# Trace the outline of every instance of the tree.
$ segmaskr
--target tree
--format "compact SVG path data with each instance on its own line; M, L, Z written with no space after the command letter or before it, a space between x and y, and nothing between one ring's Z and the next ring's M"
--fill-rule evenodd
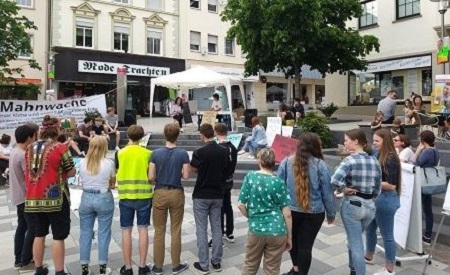
M319 71L323 75L336 72L343 73L349 70L363 70L367 68L368 62L363 58L373 50L379 51L379 43L377 38L371 35L360 35L358 30L346 26L346 22L354 18L359 18L362 14L362 8L359 0L229 0L221 16L223 21L228 21L232 24L227 37L236 39L246 57L245 68L246 75L255 75L261 70L267 72L278 70L284 72L287 77L295 77L296 94L300 94L301 67L306 64Z
M32 51L29 34L27 32L32 29L36 30L37 28L32 21L23 16L18 15L20 8L16 5L15 1L5 0L0 0L0 29L2 30L0 33L0 83L5 82L13 82L14 80L13 75L20 75L23 77L22 73L23 69L22 67L12 68L9 66L9 62L17 59L19 52L27 53L31 53ZM28 65L32 68L41 70L38 64L34 59L28 60Z

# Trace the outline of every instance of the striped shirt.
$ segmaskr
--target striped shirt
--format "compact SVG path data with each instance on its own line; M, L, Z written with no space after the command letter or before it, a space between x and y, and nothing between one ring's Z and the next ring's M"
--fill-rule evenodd
M358 190L358 192L366 194L372 194L376 198L380 192L381 180L381 168L378 161L375 157L371 156L364 152L358 152L347 157L340 163L330 181L337 190L341 191L346 187L352 188Z

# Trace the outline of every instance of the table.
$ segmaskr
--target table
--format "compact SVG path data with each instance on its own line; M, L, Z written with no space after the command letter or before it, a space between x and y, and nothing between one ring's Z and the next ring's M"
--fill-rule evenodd
M217 119L219 123L223 123L227 125L229 131L232 131L232 122L231 115L232 115L230 111L221 111L217 112ZM198 131L200 131L200 127L203 117L203 115L204 111L197 111L196 113L198 117Z

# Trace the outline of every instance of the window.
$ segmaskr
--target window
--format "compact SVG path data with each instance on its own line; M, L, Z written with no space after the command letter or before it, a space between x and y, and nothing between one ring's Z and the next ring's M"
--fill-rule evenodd
M218 37L213 35L208 35L208 53L218 54L217 53Z
M420 13L420 0L396 0L397 4L397 19L408 17L421 14Z
M147 0L147 7L150 9L158 10L162 10L162 0Z
M114 50L118 51L122 51L126 53L128 52L129 48L129 26L125 24L115 24L114 29Z
M158 55L162 55L162 30L156 29L150 29L149 27L148 31L147 40L147 53L150 54Z
M233 39L225 38L225 54L228 55L234 55L234 41Z
M27 58L32 58L32 50L31 52L27 52L19 51L17 54L19 58L24 58L29 59ZM33 49L33 43L34 41L33 36L30 35L29 37L31 49Z
M218 1L216 0L208 0L208 11L213 12L217 12L217 7Z
M375 25L377 24L377 10L376 1L374 0L369 0L371 1L362 2L362 6L363 12L362 16L359 19L359 28L362 28Z
M200 0L190 0L190 6L191 8L200 9Z
M92 48L93 46L93 32L94 22L92 19L84 18L77 18L76 21L76 46L79 47L83 47Z
M114 0L116 3L129 4L129 0Z
M190 34L190 50L193 51L200 51L200 44L201 36L200 32L191 31Z
M16 0L16 4L19 6L30 7L32 7L32 0Z

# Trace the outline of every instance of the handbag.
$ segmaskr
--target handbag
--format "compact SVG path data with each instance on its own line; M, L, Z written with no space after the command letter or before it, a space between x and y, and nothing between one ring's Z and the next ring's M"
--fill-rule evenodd
M423 182L422 183L422 194L429 195L445 193L447 188L447 181L445 167L439 166L433 166L435 167L420 168L422 175Z

